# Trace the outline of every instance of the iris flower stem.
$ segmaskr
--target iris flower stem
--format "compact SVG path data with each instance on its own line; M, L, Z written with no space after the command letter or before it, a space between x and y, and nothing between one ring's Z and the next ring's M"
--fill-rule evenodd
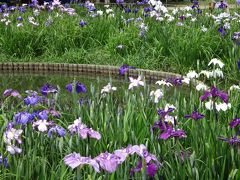
M76 176L77 180L81 180L81 167L78 167L77 170L76 175L77 177Z
M214 113L215 123L218 122L218 113L216 109L216 103L214 98L213 101L213 109Z
M207 123L210 130L211 135L212 139L213 142L214 140L214 134L210 123L211 122ZM213 153L214 151L214 157L216 153L216 143L212 143L214 144L213 148L214 147ZM214 124L216 123L215 121Z

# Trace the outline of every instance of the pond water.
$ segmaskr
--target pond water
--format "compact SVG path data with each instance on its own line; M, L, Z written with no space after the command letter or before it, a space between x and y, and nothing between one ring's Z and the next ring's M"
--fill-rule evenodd
M13 89L18 91L24 97L28 95L24 92L27 90L32 90L37 92L41 95L40 90L43 85L47 83L58 87L60 93L58 93L58 102L61 106L64 105L70 104L71 95L66 89L66 85L72 82L76 82L77 81L85 85L87 89L87 93L82 93L78 94L75 98L80 99L87 99L94 94L100 94L102 88L111 82L112 86L117 87L117 93L114 93L117 98L122 98L124 91L128 89L129 83L129 78L120 76L118 77L112 77L114 78L108 77L92 76L88 74L76 75L52 74L35 74L33 73L15 74L9 73L0 73L0 93L2 94L7 89ZM181 92L186 91L186 87L181 86L176 88L165 88L164 93L166 95L165 98L172 99L176 98L175 94L176 94L176 91ZM154 84L149 84L148 89L148 93L152 90L155 90L160 87ZM148 96L149 94L144 94Z

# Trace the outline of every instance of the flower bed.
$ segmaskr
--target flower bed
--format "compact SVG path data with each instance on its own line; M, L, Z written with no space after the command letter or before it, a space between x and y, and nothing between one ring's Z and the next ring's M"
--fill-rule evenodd
M37 91L38 87L22 92L12 89L6 89L3 93L3 99L1 103L0 130L3 141L1 145L1 172L3 178L25 178L30 179L38 177L45 179L51 178L74 179L80 178L89 179L103 178L110 179L148 178L183 179L188 177L197 178L210 178L220 177L224 179L228 177L238 178L239 174L235 170L239 165L238 148L240 141L238 137L239 113L237 108L239 103L239 86L233 85L226 91L218 89L219 81L223 76L222 70L225 66L219 59L212 59L209 63L209 68L200 72L190 71L183 77L174 77L156 80L156 86L149 86L145 81L143 76L136 77L129 77L128 87L118 86L111 82L100 87L86 86L77 80L67 83L64 87L46 84ZM134 68L124 65L118 69L120 77ZM67 92L65 103L60 103L63 91ZM183 84L188 87L188 91L181 91ZM196 79L201 80L200 84L193 83ZM209 83L211 87L202 83ZM175 91L168 91L172 87Z

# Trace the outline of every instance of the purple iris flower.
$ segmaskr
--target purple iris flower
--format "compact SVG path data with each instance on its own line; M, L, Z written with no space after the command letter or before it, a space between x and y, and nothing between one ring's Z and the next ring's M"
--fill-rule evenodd
M95 160L99 163L100 167L106 171L111 173L115 171L116 171L116 170L118 166L121 162L120 161L120 157L114 154L113 154L107 152L103 153L102 153L98 156L93 159Z
M8 9L8 11L13 11L17 8L14 6L9 6Z
M8 130L13 128L15 123L12 121L10 123L9 121L6 127L7 131Z
M48 133L48 137L52 137L52 133L56 133L59 137L64 137L66 133L65 129L60 126L57 125L49 129Z
M48 84L43 85L41 89L41 91L42 95L47 96L48 94L52 94L53 93L54 94L58 92L58 88L54 86L47 83Z
M183 117L187 119L191 118L195 120L198 120L204 118L204 116L205 115L201 114L195 110L194 110L191 115L186 115Z
M43 112L47 114L48 116L49 114L53 116L53 117L60 118L61 116L59 112L53 109L46 109L41 112Z
M30 105L34 106L39 102L40 98L37 94L33 94L31 95L26 97L24 100L25 105Z
M230 128L233 128L239 125L240 123L240 118L236 118L232 120L229 124Z
M234 32L232 38L233 42L237 44L238 45L240 45L240 32Z
M90 106L91 102L91 100L87 98L80 98L79 101L80 106L84 105L85 104L89 106Z
M129 69L135 69L135 67L126 65L125 63L124 65L122 65L119 69L119 74L123 76Z
M154 177L158 169L158 166L154 163L148 163L146 166L146 172L149 177ZM137 162L137 166L136 167L131 169L130 172L130 176L133 176L135 173L136 172L142 171L141 170L143 166L142 164L142 160L140 160Z
M157 165L154 163L150 163L148 164L147 165L147 166L146 170L148 171L146 171L148 176L150 177L154 177L158 169Z
M8 158L7 157L3 158L3 157L0 152L0 165L4 164L2 165L6 168L10 167L9 166L8 161Z
M135 14L137 14L139 10L138 8L134 8L132 12Z
M237 136L234 136L230 138L220 137L217 138L223 141L227 142L231 145L233 146L236 145L240 145L240 138L239 140Z
M152 128L154 131L154 129L158 129L163 132L164 131L167 129L172 127L172 125L167 122L162 122L164 121L160 120L156 122L155 122Z
M160 134L159 138L165 140L171 137L174 137L183 138L187 137L185 131L181 130L182 129L175 130L171 127L169 128L167 128L164 132Z
M152 8L150 7L144 7L144 12L147 13L152 11Z
M36 5L38 4L38 0L32 0L32 2L35 6Z
M168 82L176 86L181 85L182 85L182 82L183 78L179 77L175 77L177 78L168 78L167 77L166 82Z
M18 11L21 13L25 13L26 11L25 7L21 6L19 8L18 6Z
M89 128L84 124L81 122L81 118L78 119L73 122L75 123L68 126L68 130L69 130L71 134L78 134L82 139L86 139L88 136L95 139L100 140L101 138L101 134L99 132L95 131L91 128Z
M191 156L191 152L188 150L184 151L186 150L181 150L179 155L180 157L181 163L182 163L188 158Z
M169 107L167 110L163 109L159 109L158 108L157 113L160 117L162 119L171 112L172 112L176 109L174 108Z
M240 72L240 58L237 62L237 65Z
M6 10L8 8L7 4L2 4L1 7L2 10Z
M20 124L25 125L30 122L34 119L34 116L31 114L27 112L20 112L14 115L14 119L17 124Z
M11 89L6 89L3 94L3 96L9 97L7 96L9 96L21 98L21 96L19 92L15 90Z
M221 1L220 5L217 7L221 9L226 9L228 6L226 2Z
M194 8L198 9L199 7L199 2L196 0L193 1L192 9L196 9Z
M23 19L20 15L18 18L17 16L17 21L23 21Z
M210 91L205 91L204 93L200 98L201 101L205 101L208 97L212 97L214 99L218 97L226 103L228 103L228 94L224 92L219 90L215 87L213 86Z
M124 3L124 0L116 0L116 4L120 4L119 5Z
M44 120L48 120L48 112L47 112L43 110L43 111L38 112L37 117L39 118L37 119Z
M85 21L81 20L79 24L82 28L83 27L87 25L87 23Z
M131 11L131 9L130 8L126 8L124 9L125 13L130 13Z
M75 89L76 87L76 92L79 93L86 93L87 91L86 86L83 84L79 82L76 82ZM73 86L72 83L68 84L66 87L67 91L71 93L72 91Z
M202 10L201 9L197 9L196 13L197 12L199 14L203 13L202 12Z
M186 17L182 15L182 16L179 17L180 20L183 21L187 18Z
M137 162L137 166L135 168L131 168L130 172L130 176L133 176L135 172L137 172L141 171L142 167L142 160L140 160Z
M239 6L240 4L240 0L236 0L237 5Z
M99 167L99 165L96 160L92 159L89 157L83 157L79 155L81 154L73 153L71 154L70 154L64 157L64 163L69 166L73 169L81 165L87 164L92 166L96 172L100 172Z
M218 29L218 32L223 36L225 36L227 34L226 29L222 26L221 25Z

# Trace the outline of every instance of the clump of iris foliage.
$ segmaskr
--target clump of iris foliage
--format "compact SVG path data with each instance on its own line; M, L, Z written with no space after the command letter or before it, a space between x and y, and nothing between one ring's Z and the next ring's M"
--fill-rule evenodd
M47 83L41 87L30 90L22 91L15 89L7 89L3 92L1 104L0 119L1 147L0 164L1 178L8 179L131 179L240 179L239 167L240 163L239 152L240 139L239 134L240 115L239 111L240 89L238 85L219 87L219 83L224 76L223 69L227 66L220 60L215 58L208 62L208 68L198 71L189 71L184 77L169 78L156 81L156 86L149 85L145 82L143 76L135 77L129 77L129 88L111 82L103 86L87 86L77 80L68 83L63 87ZM125 75L132 66L122 65L119 70L119 75ZM64 97L60 96L64 91L69 93ZM65 98L65 103L60 102Z
M218 3L213 11L206 9L201 10L198 2L194 1L193 6L168 10L162 5L161 1L140 1L130 6L121 1L117 1L115 5L110 5L100 6L89 2L77 4L70 4L61 5L60 1L55 1L41 5L35 0L30 4L21 6L13 6L1 5L0 12L0 61L6 61L61 62L92 64L107 64L116 65L129 64L139 68L158 69L182 73L187 72L189 68L196 69L204 68L209 59L216 57L224 61L226 65L225 70L226 74L229 78L235 80L238 76L238 72L236 68L236 63L239 57L237 46L233 45L232 38L233 34L239 31L239 9L227 9L225 4Z

